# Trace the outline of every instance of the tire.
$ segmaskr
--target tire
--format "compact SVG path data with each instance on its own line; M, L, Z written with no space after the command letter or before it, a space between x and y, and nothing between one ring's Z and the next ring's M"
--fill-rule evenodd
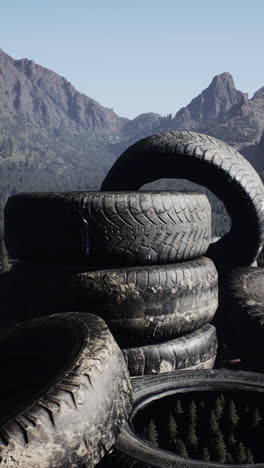
M225 320L226 324L225 334L228 339L228 345L236 349L243 361L253 369L261 372L264 371L263 345L264 335L264 269L259 267L248 267L246 268L240 268L235 270L229 275L221 288L222 292L221 306L221 316L219 313L219 319Z
M12 276L9 271L7 272L0 272L0 292L1 290L0 299L0 332L6 329L14 327L16 323L15 312L15 308L11 306L14 295L14 289L13 293L10 287L11 281Z
M1 371L3 378L1 388L0 427L0 459L3 466L54 468L94 467L114 443L121 426L128 417L132 403L130 378L121 352L103 320L90 314L73 313L56 315L43 319L34 320L2 334L0 340Z
M217 339L215 327L209 324L207 324L200 329L176 339L153 345L140 347L128 348L122 350L130 375L135 376L150 374L159 374L165 372L170 372L185 369L204 369L213 368L215 362L217 350Z
M140 267L118 268L84 271L79 268L49 267L18 265L13 268L15 299L18 303L20 316L17 320L24 320L32 318L37 314L42 315L64 311L91 311L105 320L119 345L124 347L155 343L176 337L199 328L212 320L218 305L218 277L216 269L212 261L206 257L177 264Z
M211 213L209 201L205 195L193 192L171 192L106 193L94 192L44 193L19 194L9 198L5 208L5 230L6 246L11 257L26 261L41 263L70 263L86 262L95 264L136 265L172 263L202 256L207 250L211 240Z
M217 242L210 245L207 254L214 261L219 272L225 273L236 267L249 266L255 261L263 245L264 239L264 190L262 182L257 173L246 159L235 150L221 141L204 134L185 132L170 132L154 135L141 140L130 147L120 156L110 170L102 184L102 190L136 190L146 183L163 178L183 178L205 186L222 200L231 218L232 225L230 231Z
M261 467L263 463L252 464L238 463L234 464L205 461L178 456L172 452L155 447L147 442L141 437L136 435L132 422L137 413L152 401L176 393L216 390L227 391L239 391L264 392L264 376L260 374L250 372L219 370L207 370L205 371L185 371L162 374L158 376L151 376L137 377L132 379L134 400L133 408L129 420L123 427L115 445L114 452L111 456L106 458L100 466L109 466L117 468L153 468L151 467L168 468L220 468L224 467L229 468L236 466L236 468L255 467Z

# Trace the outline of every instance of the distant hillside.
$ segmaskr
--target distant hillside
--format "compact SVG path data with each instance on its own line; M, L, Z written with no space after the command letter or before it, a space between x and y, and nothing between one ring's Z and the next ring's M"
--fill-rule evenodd
M78 92L66 79L47 69L38 65L27 59L15 60L0 50L0 168L1 192L2 200L11 193L23 190L47 190L97 188L102 178L115 159L114 154L107 148L120 141L120 134L127 120L119 117L111 110L103 107L94 100Z
M6 200L9 195L22 191L46 190L91 190L98 189L103 178L114 161L126 148L139 139L155 133L172 130L191 130L209 134L225 141L237 149L249 159L263 178L264 172L263 152L264 146L262 135L264 128L264 87L258 90L250 100L247 94L236 90L232 76L228 73L223 73L213 78L211 84L198 96L174 115L161 116L154 113L144 113L132 120L120 117L111 110L102 106L96 101L80 93L63 77L27 59L15 60L0 49L0 217Z

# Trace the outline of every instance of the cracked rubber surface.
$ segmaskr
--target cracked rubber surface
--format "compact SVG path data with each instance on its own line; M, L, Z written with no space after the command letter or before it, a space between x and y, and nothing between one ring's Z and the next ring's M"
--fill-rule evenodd
M225 319L226 323L226 335L228 332L228 340L230 344L238 350L240 356L245 362L250 363L250 367L261 372L264 372L264 358L263 353L264 331L264 269L260 267L246 267L233 270L224 282L221 288L222 294L221 309L218 320Z
M26 261L74 263L82 262L98 264L133 265L172 263L199 257L206 252L211 241L211 208L206 195L193 192L157 192L108 193L96 192L40 193L17 194L8 199L5 209L5 236L7 249L11 257Z
M27 320L35 316L74 310L90 312L101 317L105 320L119 345L125 347L162 341L196 330L212 320L218 305L218 277L216 269L212 261L204 256L196 260L176 264L138 267L118 268L84 271L78 271L78 267L72 268L56 267L52 265L43 266L19 264L8 273L13 282L13 289L17 290L14 299L18 304L17 320Z
M123 427L115 445L114 452L111 456L103 460L100 466L105 467L109 466L117 468L150 468L154 467L165 468L229 468L262 467L264 463L252 464L234 464L205 461L196 460L179 456L171 452L162 449L156 448L145 441L134 432L132 421L137 412L152 401L177 392L183 393L193 391L223 391L238 390L264 392L264 375L250 372L219 370L207 370L205 371L184 371L161 374L158 376L150 376L136 377L132 379L134 402L132 411L129 420Z
M135 347L122 349L123 354L131 376L136 376L150 374L159 374L165 372L171 372L176 370L189 369L206 369L213 368L215 362L217 351L217 339L215 327L208 324L193 332L176 339L167 341L159 344L154 344L149 346Z
M132 399L130 378L121 352L103 320L90 314L72 313L74 314L57 314L44 319L38 319L19 326L0 335L0 359L2 380L0 394L0 448L1 466L12 467L70 468L77 467L94 467L114 443L121 426L127 419L131 409Z
M215 138L199 133L183 131L162 133L148 137L139 141L127 149L117 160L110 170L102 184L102 190L136 190L146 183L163 178L183 178L205 186L213 192L224 204L231 218L232 225L230 231L217 242L210 245L206 255L213 259L217 267L218 271L225 272L239 266L249 266L255 261L263 245L264 239L264 189L260 178L257 173L247 160L235 150L223 142Z

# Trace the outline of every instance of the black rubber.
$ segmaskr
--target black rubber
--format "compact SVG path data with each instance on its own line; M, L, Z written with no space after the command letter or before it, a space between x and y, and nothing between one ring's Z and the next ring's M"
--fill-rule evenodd
M250 368L262 372L264 371L264 358L263 353L264 331L264 269L260 267L247 267L234 270L225 280L221 289L221 316L219 312L218 320L225 321L225 332L229 346L233 346L237 350L239 355L245 363L250 364Z
M1 272L0 275L0 332L6 329L14 327L16 323L15 310L12 306L12 302L14 298L14 288L13 291L11 287L12 281L11 282L12 275L8 272Z
M127 348L122 350L131 376L136 376L150 374L159 374L165 372L169 372L184 369L204 369L213 368L215 362L217 351L217 339L215 327L208 324L195 331L173 340L166 341L162 343L139 347Z
M119 345L125 347L159 342L196 330L212 320L218 305L218 277L216 269L212 261L204 256L196 260L176 264L138 267L118 268L84 271L80 267L46 266L19 264L12 269L13 289L17 291L14 299L17 303L17 320L27 320L37 315L44 315L64 311L78 310L90 312L101 317L105 320Z
M44 193L19 194L9 198L5 208L5 233L6 245L11 257L28 261L41 262L56 261L65 263L82 261L118 265L138 265L168 263L176 262L199 257L206 252L211 240L211 211L209 201L205 195L193 192L162 192L107 193L93 192Z
M130 147L119 157L107 175L102 185L102 190L136 190L146 183L163 178L183 178L205 186L222 200L231 218L232 225L230 231L217 242L210 245L206 255L213 259L219 272L226 272L238 266L249 266L255 261L263 245L264 239L264 190L262 182L257 173L246 159L235 150L223 142L207 135L193 132L171 132L154 135L141 140Z
M264 392L264 375L256 373L238 371L216 370L207 370L205 371L184 371L169 373L165 373L158 376L150 376L136 377L132 379L134 402L132 411L129 420L123 427L115 445L114 453L110 457L106 458L101 466L109 466L117 468L150 468L154 467L165 468L232 468L235 466L237 468L263 467L263 463L251 464L231 464L197 460L179 456L169 451L157 448L147 442L135 433L133 426L133 419L140 409L141 409L152 401L177 392L183 393L187 392L204 391L210 390L215 391L243 390L245 391Z
M1 334L0 345L1 388L0 393L0 457L1 465L9 467L51 468L94 467L114 443L121 426L127 419L131 410L132 398L130 378L121 352L103 320L90 314L73 313L71 314L59 314L29 322Z

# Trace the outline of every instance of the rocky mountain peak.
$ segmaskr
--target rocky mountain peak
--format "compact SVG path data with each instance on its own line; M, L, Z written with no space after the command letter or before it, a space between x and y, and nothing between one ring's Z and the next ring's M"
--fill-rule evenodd
M25 58L18 60L11 59L8 55L1 51L0 56L0 102L11 112L20 113L32 122L57 134L64 129L70 130L75 134L81 131L99 131L104 130L116 134L128 119L123 119L115 114L111 109L105 108L96 101L79 92L64 78L53 71L39 65L32 60Z
M260 89L255 92L252 98L253 99L257 99L259 98L264 99L264 87L261 87Z
M235 90L235 86L234 81L232 75L228 72L224 72L220 74L215 76L212 81L209 87L214 87L212 86L219 87L225 86L227 87L234 88Z
M244 95L240 91L236 90L232 76L229 72L225 72L214 77L210 85L202 93L192 100L190 104L186 108L182 108L175 116L175 120L177 127L181 128L190 129L190 128L194 129L199 127L201 123L206 124L219 122L224 114L235 105L240 103Z

